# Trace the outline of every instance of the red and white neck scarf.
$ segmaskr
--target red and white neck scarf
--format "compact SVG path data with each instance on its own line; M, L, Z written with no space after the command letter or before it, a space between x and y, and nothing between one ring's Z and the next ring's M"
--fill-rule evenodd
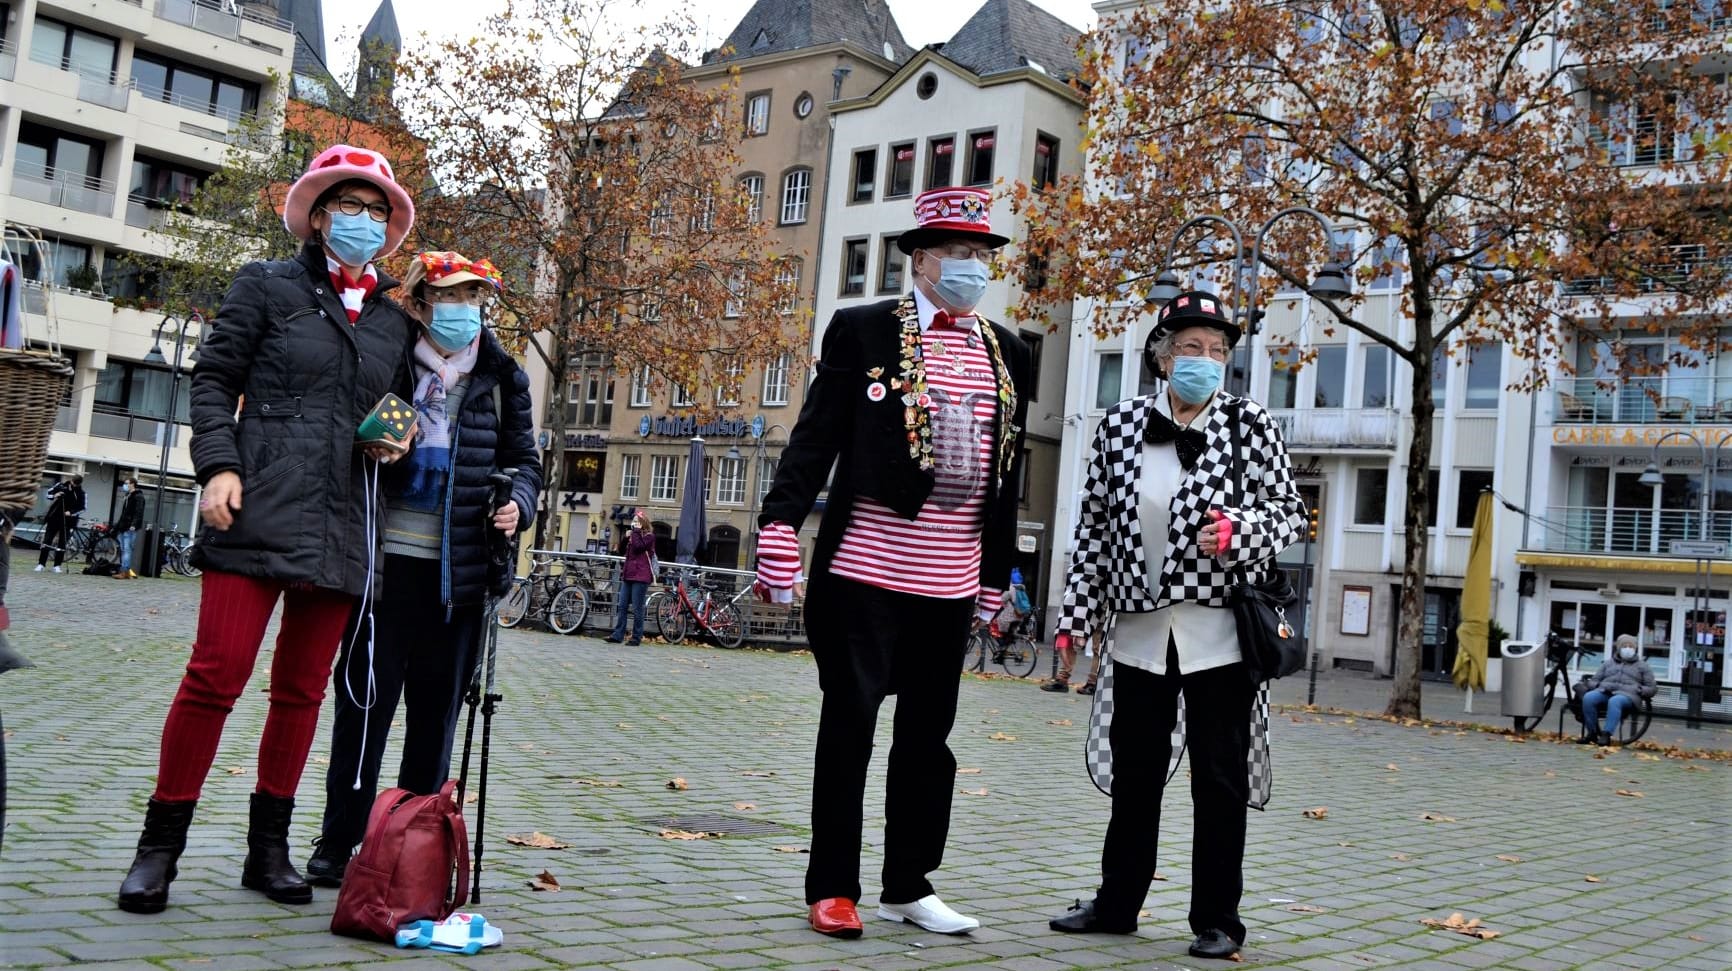
M345 269L327 255L328 268L332 284L337 292L346 312L349 322L353 325L358 321L364 302L377 288L378 276L374 265L370 262L363 268L359 281L350 277Z

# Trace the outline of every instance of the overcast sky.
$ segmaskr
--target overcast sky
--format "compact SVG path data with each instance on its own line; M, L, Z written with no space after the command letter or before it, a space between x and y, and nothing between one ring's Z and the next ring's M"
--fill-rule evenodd
M394 6L406 46L412 46L423 31L431 36L468 36L464 26L476 23L481 16L502 6L497 0L399 0ZM887 0L905 38L914 47L947 40L981 5L977 2L936 2L932 0ZM378 5L377 0L351 0L345 3L326 3L323 11L330 68L346 80L352 76L358 37ZM741 17L750 9L754 0L701 0L699 17L711 35L707 47L717 47ZM1090 29L1097 19L1088 0L1032 0L1036 4L1080 30ZM653 8L657 0L649 0L646 6Z

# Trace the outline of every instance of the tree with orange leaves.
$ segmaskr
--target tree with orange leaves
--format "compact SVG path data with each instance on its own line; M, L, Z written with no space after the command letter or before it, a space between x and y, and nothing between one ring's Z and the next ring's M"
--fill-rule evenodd
M453 244L534 263L533 285L507 288L505 305L553 376L568 374L577 353L604 350L620 374L647 368L656 384L680 386L702 410L717 401L742 401L737 383L753 366L808 347L807 321L782 311L792 302L791 283L777 280L781 255L738 184L738 83L699 88L683 79L681 57L694 53L701 35L687 10L647 26L622 24L607 4L586 0L526 0L476 24L475 38L442 43L400 59L398 81L412 129L425 138L445 196L431 201L428 227L447 226ZM564 380L550 381L549 430L554 443L564 441ZM557 492L559 463L548 462L547 490Z
M1409 365L1412 428L1406 466L1426 470L1432 446L1433 358L1496 341L1509 348L1525 371L1514 388L1531 391L1572 367L1563 352L1575 340L1662 320L1687 328L1687 344L1714 347L1728 296L1732 225L1724 216L1728 102L1725 76L1709 57L1726 40L1727 6L1662 0L1475 0L1440 4L1426 0L1174 0L1107 15L1086 46L1081 84L1089 93L1086 139L1093 150L1087 175L1042 192L1022 184L1009 190L1029 229L1020 274L1047 278L1041 298L1100 299L1094 328L1103 335L1132 325L1145 308L1113 294L1138 291L1161 270L1169 238L1194 216L1218 212L1251 229L1291 205L1313 206L1364 241L1355 252L1335 252L1310 221L1286 220L1271 228L1254 273L1294 290L1308 287L1306 268L1333 258L1367 280L1404 267L1403 324L1393 332L1357 316L1360 298L1311 301L1322 333L1350 327ZM1425 474L1409 475L1404 514L1405 548L1390 715L1417 717L1430 497ZM1182 272L1231 240L1179 240ZM1049 303L1028 302L1014 313L1044 321Z

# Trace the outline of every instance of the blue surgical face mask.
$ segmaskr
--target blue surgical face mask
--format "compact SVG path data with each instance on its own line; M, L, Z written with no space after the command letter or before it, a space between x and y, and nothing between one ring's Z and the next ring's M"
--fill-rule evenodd
M361 267L374 258L384 246L386 231L386 223L376 221L366 212L350 216L340 212L328 212L329 224L324 234L325 245L337 260L347 266Z
M984 295L988 281L988 271L984 264L972 258L959 259L942 258L940 278L934 285L935 292L944 300L959 311L970 312L976 307Z
M441 348L449 352L461 351L476 339L481 327L481 307L466 303L450 304L440 303L432 305L432 317L428 329L431 339Z
M1225 370L1225 364L1208 357L1186 357L1174 357L1170 380L1171 386L1181 399L1192 405L1202 405L1220 388Z
M1622 661L1629 662L1636 660L1638 651L1634 648L1625 647L1618 650L1618 656Z

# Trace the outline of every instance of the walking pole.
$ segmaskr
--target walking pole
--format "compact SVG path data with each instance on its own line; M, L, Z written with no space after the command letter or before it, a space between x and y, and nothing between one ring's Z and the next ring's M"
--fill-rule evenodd
M478 658L469 696L470 703L469 728L465 742L465 779L468 753L475 717L475 703L479 698L483 724L477 789L477 805L470 904L480 903L480 892L492 716L502 695L497 693L495 678L498 628L496 618L498 597L489 586L483 617L485 628L482 651ZM490 475L493 491L488 524L490 566L509 569L515 547L515 540L491 528L491 517L510 500L510 492L517 469L512 468Z

